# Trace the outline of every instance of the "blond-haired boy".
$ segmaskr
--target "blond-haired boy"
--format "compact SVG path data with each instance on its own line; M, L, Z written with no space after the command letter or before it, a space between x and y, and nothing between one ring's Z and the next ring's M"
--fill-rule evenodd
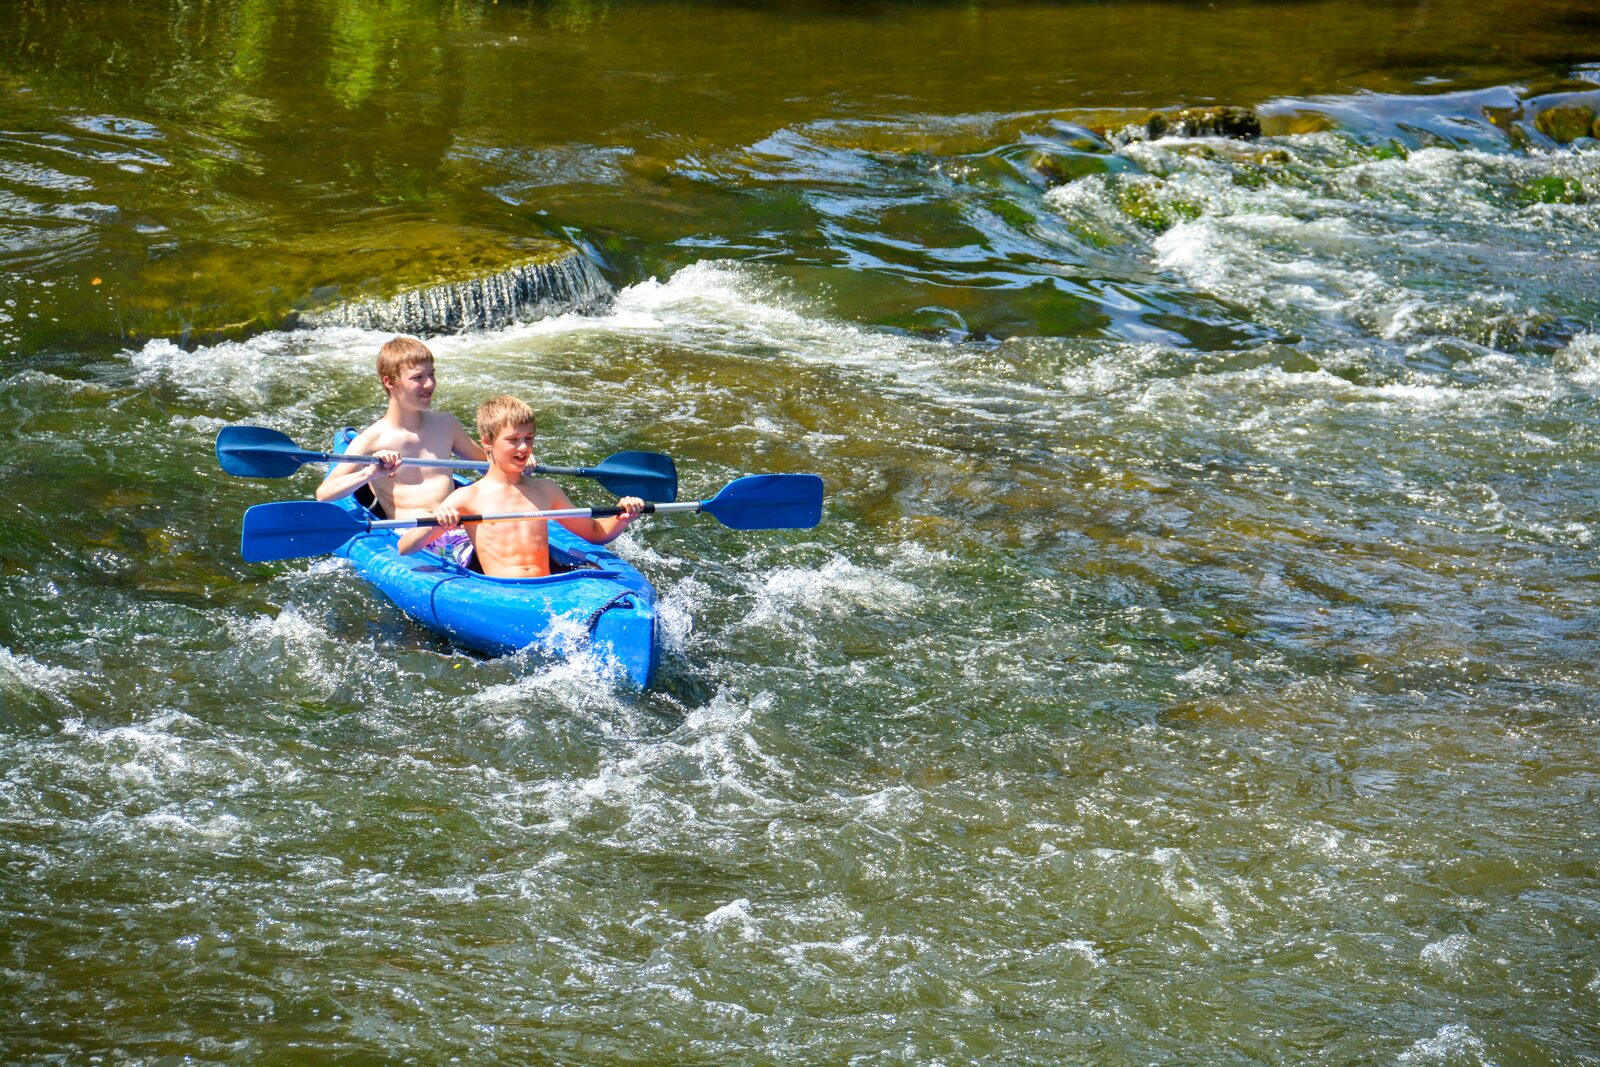
M482 403L477 412L477 429L489 459L489 470L482 479L453 491L432 513L441 525L410 530L400 537L399 552L412 553L460 525L461 514L487 514L574 508L574 504L552 480L527 475L526 469L534 463L535 415L525 402L511 396L498 396ZM465 524L477 561L484 574L493 577L543 577L551 572L545 519ZM645 502L631 495L616 501L625 513L604 519L572 518L557 519L563 526L591 543L604 544L614 539L640 514Z
M487 457L452 414L430 410L436 383L433 354L422 342L410 337L394 337L379 349L376 370L388 398L387 412L353 439L346 452L377 457L381 464L349 463L333 467L319 486L315 498L322 501L336 500L369 485L383 514L398 519L426 516L453 490L454 482L448 469L403 467L400 459L446 459L454 455L480 461Z

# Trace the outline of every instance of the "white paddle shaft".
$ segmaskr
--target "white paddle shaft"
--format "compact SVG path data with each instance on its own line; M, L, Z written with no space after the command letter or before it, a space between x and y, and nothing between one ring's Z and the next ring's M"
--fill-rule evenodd
M400 465L427 468L464 469L487 471L490 465L485 461L430 459L401 457ZM321 460L330 462L379 464L381 461L375 456L356 454L317 453Z
M612 517L623 513L624 509L617 507L603 508L579 508L476 515L466 514L459 517L460 524L517 520ZM430 527L442 525L437 519L430 518L373 521L368 526L368 530L385 530ZM686 501L670 503L644 503L641 513L699 512L702 508L702 501Z

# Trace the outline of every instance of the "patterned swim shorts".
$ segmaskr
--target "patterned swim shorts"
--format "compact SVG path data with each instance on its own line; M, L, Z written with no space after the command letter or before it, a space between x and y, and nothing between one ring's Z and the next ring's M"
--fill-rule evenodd
M464 568L469 566L473 552L472 542L464 530L457 528L446 532L426 546L446 561L454 563Z

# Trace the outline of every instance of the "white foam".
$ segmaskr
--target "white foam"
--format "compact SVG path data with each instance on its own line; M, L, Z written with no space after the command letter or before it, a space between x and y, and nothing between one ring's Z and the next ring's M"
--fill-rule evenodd
M165 810L138 816L134 821L139 827L187 840L198 839L216 841L237 839L244 828L244 822L235 816L225 813L206 819L199 819Z
M896 785L856 798L847 805L854 811L852 817L880 829L895 826L906 826L914 823L924 810L924 797L918 790L906 785Z
M840 367L873 380L872 390L906 397L919 404L947 397L972 402L1018 386L987 382L963 372L958 348L832 320L812 312L758 266L710 259L687 266L665 280L652 278L623 289L607 313L560 315L500 330L431 338L428 343L444 369L444 398L511 388L539 407L555 408L570 401L566 388L537 371L545 349L589 343L610 347L622 336L656 341L673 349ZM326 327L289 333L273 332L189 350L159 339L124 355L139 383L160 385L209 402L243 405L264 413L256 422L289 432L326 421L317 414L329 398L353 380L371 380L373 354L388 335L343 328ZM797 431L757 411L747 429L768 438ZM988 412L974 402L973 415L1007 421L1016 419L1016 411ZM351 412L347 421L362 422L370 409ZM673 416L693 423L692 409ZM371 410L377 409L378 391L373 381Z
M674 735L649 745L635 745L607 754L594 774L584 778L544 783L539 788L547 817L570 823L597 809L621 813L627 821L620 833L630 840L672 840L692 826L696 835L717 837L730 831L705 819L726 804L746 813L774 810L774 802L760 787L765 776L787 781L793 774L778 758L763 750L753 731L755 712L770 705L771 698L763 695L744 702L720 691L709 703L690 712Z
M691 575L675 583L659 598L657 606L658 633L664 650L681 653L688 648L694 631L694 608L712 596L711 589L705 582Z
M1485 1043L1473 1033L1466 1024L1452 1023L1441 1027L1433 1036L1418 1040L1397 1058L1403 1063L1430 1062L1453 1062L1459 1057L1465 1057L1483 1067L1494 1067L1494 1061L1488 1058Z
M1191 865L1181 851L1171 848L1159 848L1151 855L1160 868L1160 882L1169 899L1182 908L1192 911L1209 911L1218 929L1230 940L1234 937L1230 911L1213 890L1201 884L1194 875Z
M187 417L174 415L169 419L169 425L175 429L191 429L208 436L214 435L225 426L229 424L227 420L209 416L191 416Z
M839 322L815 314L765 276L760 268L730 261L704 260L681 269L666 280L651 278L621 290L610 312L599 315L568 314L519 325L483 339L482 344L517 344L527 338L537 344L554 335L591 334L603 337L616 334L654 335L677 348L701 348L720 354L741 352L797 362L846 367L877 379L878 387L923 398L926 393L958 395L965 391L944 373L952 356L951 347Z
M1600 385L1600 333L1584 332L1572 337L1553 357L1552 364L1558 370L1568 373L1577 381L1588 386Z
M277 616L230 617L226 623L236 655L247 660L252 674L270 677L292 677L296 686L309 686L325 698L336 698L347 684L346 667L355 650L328 631L325 626L302 612L296 603L285 602Z
M1175 680L1199 692L1211 692L1226 688L1228 680L1226 674L1215 665L1207 663L1202 663L1191 669L1176 676Z
M1100 948L1093 942L1081 939L1062 942L1060 948L1067 953L1081 957L1087 960L1096 968L1103 967L1106 963L1106 957Z
M897 938L876 938L863 934L852 934L832 941L804 941L781 946L777 950L779 956L791 967L821 977L834 977L835 969L825 963L820 967L809 958L819 954L825 960L831 956L842 957L858 965L867 963L884 951L896 945L904 945L906 940Z
M244 619L230 618L228 623L236 644L252 641L283 641L294 646L312 647L325 645L329 639L326 632L301 613L297 605L290 603L284 605L276 616L256 616Z
M314 401L328 394L342 378L354 375L370 376L374 354L388 336L342 328L325 328L307 331L262 333L243 341L221 343L187 350L166 339L149 340L142 348L124 354L139 384L164 386L187 396L218 402L226 400L271 412L270 422L279 425L306 411Z
M918 570L941 568L951 563L955 557L947 550L940 548L931 548L919 542L911 541L896 541L892 543L878 546L874 551L879 557L888 559L902 566Z
M77 744L60 751L59 757L78 767L80 773L115 784L120 789L142 794L169 792L177 782L186 790L196 781L207 782L206 789L225 789L227 783L242 781L256 774L279 782L273 767L254 766L248 755L230 743L193 736L206 727L182 712L167 710L133 724L99 728L77 717L63 721L59 735ZM209 836L224 836L233 832L232 824L222 825L210 816L185 829L156 819L149 826ZM120 829L125 817L120 811L111 811L95 822L113 832Z
M788 619L797 611L812 614L856 614L863 611L881 614L893 614L911 609L920 600L917 587L884 572L863 567L836 555L820 568L783 567L767 573L757 594L756 603L741 625L762 626L776 619Z
M66 379L50 373L30 368L14 374L0 382L0 389L8 391L16 389L43 389L66 394L105 393L104 387L95 382Z
M715 909L706 915L703 922L706 928L713 930L732 926L737 932L739 937L744 940L754 940L759 932L751 911L751 902L746 898L739 898Z
M0 684L17 684L26 688L54 695L60 695L60 687L77 681L85 677L82 672L68 668L42 664L30 656L18 654L0 645Z
M466 698L467 706L502 709L506 715L502 723L509 737L524 732L527 705L534 697L554 698L567 706L592 712L600 709L615 710L623 706L623 670L615 660L590 646L589 635L581 620L558 619L548 641L515 655L516 675L514 681L487 686Z
M1456 933L1436 942L1432 942L1424 946L1420 953L1420 959L1442 969L1452 972L1458 970L1465 959L1472 945L1472 939L1466 934Z
M1335 856L1342 853L1347 831L1320 826L1312 827L1295 827L1290 834L1290 840L1295 846L1327 856Z

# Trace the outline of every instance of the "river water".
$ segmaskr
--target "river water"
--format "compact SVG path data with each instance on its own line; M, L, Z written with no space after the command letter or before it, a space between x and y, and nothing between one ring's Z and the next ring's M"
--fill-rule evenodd
M0 46L0 422L11 507L0 513L0 1057L9 1062L1593 1063L1600 1059L1600 659L1594 479L1600 467L1600 147L1542 136L1532 114L1600 85L1600 27L1588 2L1155 4L497 3L186 0L129 4L17 0ZM534 404L547 463L583 463L629 447L671 452L689 498L749 471L817 471L829 488L817 530L734 533L705 518L640 522L617 545L661 590L666 654L656 691L614 692L596 663L472 657L413 625L335 560L242 564L238 517L250 503L309 495L316 475L249 483L219 473L210 446L224 424L272 425L309 447L381 410L370 361L385 335L337 327L195 340L329 249L403 259L409 234L558 237L583 247L616 291L610 309L435 340L443 407L462 415L502 390ZM1261 139L1144 135L1148 112L1209 104L1256 108Z

